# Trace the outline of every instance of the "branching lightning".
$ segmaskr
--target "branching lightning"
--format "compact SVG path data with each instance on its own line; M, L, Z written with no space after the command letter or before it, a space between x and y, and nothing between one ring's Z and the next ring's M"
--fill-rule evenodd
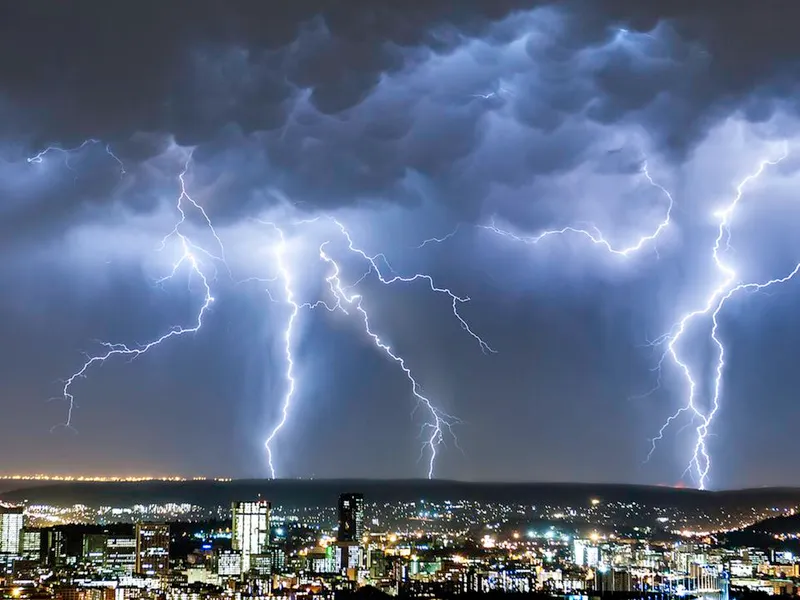
M179 176L180 192L176 201L177 219L171 230L162 240L159 250L164 250L173 239L180 244L181 253L170 272L155 283L160 285L176 276L181 268L188 268L190 276L199 280L203 291L201 304L194 321L189 325L176 325L162 335L144 344L130 345L122 343L101 342L102 352L88 356L80 368L64 381L61 397L69 403L64 426L71 428L75 404L74 386L79 379L86 377L89 370L116 356L126 356L133 360L171 338L199 331L214 300L211 287L216 274L216 263L220 262L228 268L223 243L206 211L187 191L185 177L191 161L191 154ZM342 286L337 263L321 248L319 257L336 267L336 273L326 281L337 303L331 306L324 301L301 303L295 299L293 272L287 261L285 232L275 224L261 221L274 228L279 238L274 257L278 273L276 278L258 280L266 282L282 281L282 297L291 309L282 334L286 368L286 390L281 403L280 417L265 442L271 477L276 476L273 454L273 442L288 420L298 384L293 353L296 324L301 309L323 307L329 311L341 310L349 315L346 305L356 309L363 317L366 331L378 348L400 365L412 385L412 392L431 415L431 421L423 427L428 431L426 445L430 450L428 474L432 477L437 447L443 440L443 431L452 433L451 426L457 421L438 409L425 397L404 360L372 332L367 314L360 302L360 295L351 294ZM396 274L384 254L369 255L355 245L348 231L341 222L331 219L346 239L349 251L368 262L368 268L364 275L347 289L352 289L374 272L381 283L387 285L424 280L433 293L446 295L450 301L453 313L462 328L477 341L484 352L493 353L493 349L475 333L459 312L459 306L470 300L436 284L431 276L417 273L407 277ZM69 150L53 145L27 159L29 164L41 164L49 153L63 154L66 167L75 172L70 160L71 155L91 145L101 144L99 140L89 139ZM204 221L205 226L214 238L217 248L212 251L197 242L187 230L188 212L193 212ZM104 145L105 152L119 164L121 176L126 173L125 166L109 145ZM298 225L314 222L317 218L294 223ZM392 274L384 274L383 266ZM267 289L272 301L275 296Z
M361 249L355 246L349 233L342 223L334 219L335 224L337 225L347 241L349 250L365 259L370 264L370 271L375 273L382 284L389 285L396 283L409 283L420 280L424 280L433 292L446 295L450 298L453 313L462 328L477 342L484 353L496 353L496 351L477 334L472 329L467 322L461 315L458 310L459 305L470 301L470 298L458 296L449 289L438 287L430 275L421 273L416 273L410 276L395 275L387 278L380 269L378 262L379 257L393 270L383 254L371 256Z
M800 271L800 265L784 277L773 279L763 283L737 283L737 274L734 268L724 260L724 252L730 249L730 224L747 185L760 177L767 167L776 165L787 157L789 151L786 146L780 158L761 161L757 170L739 182L734 196L727 206L715 213L719 220L717 235L712 250L713 262L723 278L710 291L702 306L684 315L668 334L658 339L654 344L667 343L667 353L684 376L688 387L686 403L666 420L653 440L648 458L652 455L658 441L662 439L667 428L684 413L689 412L693 419L699 419L699 424L696 428L696 439L693 454L686 472L692 471L700 489L705 489L711 465L707 444L709 429L720 407L723 377L725 365L725 347L718 334L719 326L718 317L725 303L738 292L747 290L756 291L790 280ZM691 323L698 318L710 315L712 324L710 338L716 348L716 364L714 369L713 386L709 409L703 410L699 405L697 395L697 383L691 367L681 353L679 344Z
M179 217L173 228L162 240L161 247L165 248L170 239L177 239L182 252L169 274L156 283L161 283L174 277L182 266L188 265L190 276L196 277L200 282L203 293L202 303L193 324L189 326L173 326L169 331L157 338L144 344L132 346L126 344L103 342L104 352L94 355L90 355L81 367L63 382L62 396L68 403L67 417L62 426L72 428L72 418L75 401L72 388L77 380L85 377L88 370L95 365L100 364L115 356L128 356L133 360L169 339L197 332L202 327L204 318L214 301L210 283L211 278L205 272L205 266L199 255L215 260L224 260L224 247L204 209L188 193L186 189L185 176L188 170L191 158L188 159L184 169L179 175L180 193L176 202L176 207ZM220 256L211 253L194 242L188 233L184 233L187 217L185 203L201 214L212 234L220 246Z
M514 241L530 245L535 245L547 238L566 235L576 235L589 240L592 244L602 247L611 254L627 258L639 252L649 244L653 242L656 255L658 251L655 243L661 235L671 225L674 200L670 192L664 187L653 179L649 171L647 161L643 161L641 172L647 180L649 184L663 193L667 200L667 207L663 218L651 232L641 236L632 244L628 246L618 247L608 240L599 229L593 226L586 229L574 226L567 226L559 229L545 230L534 236L523 236L497 226L493 220L486 224L479 224L474 227L486 230ZM462 228L462 224L458 224L452 231L440 237L428 238L415 247L420 249L430 244L443 243L457 235Z
M422 279L433 292L447 296L450 300L453 313L462 328L477 341L483 352L495 352L492 348L475 333L458 311L459 304L470 301L446 288L439 287L430 275L418 273L410 276L397 275L384 254L370 255L356 246L346 226L331 216L330 221L336 225L346 242L349 251L367 262L367 271L351 285L343 285L340 266L326 249L331 240L324 241L319 250L320 258L332 267L332 273L325 279L334 302L330 304L323 300L302 303L297 300L293 284L294 277L286 259L286 241L284 231L273 222L258 221L271 227L278 233L279 241L275 253L278 276L283 285L283 299L290 307L290 313L282 332L284 344L286 390L281 403L280 416L265 442L271 476L276 476L272 443L287 423L298 384L295 374L295 364L293 349L297 319L301 309L323 308L330 312L340 311L348 316L357 311L362 319L365 332L379 350L398 364L411 384L411 389L418 402L428 412L430 420L423 425L425 440L422 451L428 450L428 477L433 476L438 446L444 442L444 431L453 436L452 426L459 421L440 410L426 397L405 360L378 336L371 327L368 313L361 303L362 296L351 291L373 273L383 285L414 282ZM293 223L299 225L320 221L316 218ZM382 272L380 262L394 275L388 276Z
M420 405L424 407L431 419L423 425L423 431L427 431L423 449L427 448L429 452L427 478L433 478L438 446L443 443L445 430L456 439L451 428L458 420L438 409L424 393L404 358L398 354L374 332L371 326L368 312L363 307L361 294L347 292L348 287L342 284L339 265L325 249L330 242L324 242L320 247L320 258L331 266L332 272L326 279L336 302L335 307L350 315L348 307L359 313L366 333L378 349L399 365L411 385L411 390ZM374 259L354 247L350 235L341 223L337 222L348 242L350 249L370 260L371 268L375 269L381 282L385 284L393 283L393 280L385 280L375 266ZM413 279L398 278L397 281L413 281ZM433 283L429 279L432 289L437 291Z
M319 246L319 258L331 268L325 280L334 304L321 300L311 303L297 301L294 272L287 260L287 242L284 230L274 223L261 222L274 228L279 238L274 255L277 277L260 281L281 281L282 299L291 308L282 332L286 387L280 406L280 417L265 441L271 477L276 477L273 448L275 440L288 421L299 384L293 352L298 318L302 309L322 308L351 315L357 312L366 334L378 350L399 365L410 384L412 393L429 418L423 426L424 440L422 451L427 458L427 476L433 477L439 445L444 442L446 434L454 437L452 427L460 421L441 410L426 396L403 356L399 354L375 332L361 294L354 290L373 273L383 286L424 281L432 292L446 296L458 324L477 342L483 353L496 353L494 349L477 334L459 312L460 306L470 300L438 285L430 275L418 272L408 276L397 273L384 254L371 255L356 245L346 226L334 217L324 217L334 224L346 242L348 251L368 264L366 272L348 286L343 282L341 264L330 253L330 238ZM778 158L761 161L757 170L738 183L733 200L714 214L719 220L711 255L721 278L709 292L701 306L683 315L668 333L655 341L652 345L666 344L666 350L658 364L659 373L667 356L677 366L687 385L686 402L666 420L652 441L651 455L669 427L685 413L689 413L696 436L692 456L687 471L692 473L702 490L706 487L711 464L707 443L713 421L720 408L726 351L719 334L719 316L726 302L739 292L758 291L790 280L800 272L800 262L788 275L762 282L741 282L725 256L731 248L730 224L747 185L760 177L765 170L786 158L788 150ZM190 276L200 281L203 298L194 321L187 326L177 325L156 339L140 345L102 342L103 352L89 356L80 368L64 381L62 396L69 404L64 426L71 428L75 399L72 388L78 379L85 377L90 368L118 355L135 359L168 339L199 331L215 299L211 290L217 261L227 266L224 245L205 209L187 193L185 177L191 161L191 155L179 177L180 191L176 203L178 217L173 228L162 240L161 250L173 239L180 245L181 253L170 272L157 283L173 279L182 267L187 267ZM667 200L664 218L648 233L642 234L628 246L616 246L598 228L569 226L544 231L534 236L523 236L490 223L475 226L517 242L533 245L555 236L574 235L584 238L612 255L628 258L652 245L657 254L657 240L671 224L675 202L670 192L652 178L645 160L641 173ZM682 350L682 340L693 323L702 317L710 318L710 337L716 356L711 393L706 409L699 399L697 378ZM195 241L187 230L188 211L196 213L215 240L217 248L212 251ZM70 154L99 142L91 138L72 150L52 146L27 159L30 164L41 164L49 152L65 154L65 164L71 171ZM459 225L449 234L424 240L418 247L445 242L457 235L463 226ZM124 165L107 144L104 151L119 164L121 176L126 173ZM297 225L318 221L320 217L293 223Z
M724 278L710 291L705 303L699 308L684 315L670 333L658 339L653 345L667 343L667 351L656 366L659 373L658 387L661 380L661 367L667 354L677 366L687 382L688 389L686 403L675 413L668 418L652 441L649 459L668 427L684 413L689 412L700 423L695 427L696 439L688 471L692 471L700 489L705 489L711 464L707 446L710 427L720 407L723 374L725 365L725 347L719 337L719 324L718 317L727 300L740 291L757 291L792 279L800 270L800 264L788 275L761 283L737 283L736 271L724 261L722 253L730 248L730 222L748 183L760 177L767 167L777 164L787 157L787 149L779 159L763 160L756 172L743 179L736 188L736 193L732 201L715 215L719 218L718 232L712 251L712 255L716 268ZM700 317L711 315L711 339L717 351L716 365L714 369L713 386L709 409L705 412L697 403L697 384L691 368L681 354L679 344L691 322ZM585 229L570 226L554 230L547 230L533 237L523 237L490 224L479 226L510 239L528 244L536 244L548 237L569 234L582 236L609 252L626 258L640 251L649 243L655 243L657 239L670 224L674 201L669 191L652 179L645 161L642 172L650 184L660 190L668 198L668 207L664 218L652 232L642 236L632 245L625 247L615 247L597 228ZM446 236L425 240L419 247L429 243L445 241L457 233L457 229Z
M670 225L674 206L674 199L668 190L653 180L649 172L646 160L642 167L642 173L650 184L662 192L667 199L668 203L664 218L651 233L640 236L636 242L626 247L616 247L595 227L584 229L572 226L568 226L558 229L544 231L532 237L521 236L497 227L493 222L487 225L478 225L482 228L511 239L515 241L527 244L536 244L549 237L572 234L584 237L594 244L602 247L609 253L627 258L643 249L648 244L655 243L658 238Z

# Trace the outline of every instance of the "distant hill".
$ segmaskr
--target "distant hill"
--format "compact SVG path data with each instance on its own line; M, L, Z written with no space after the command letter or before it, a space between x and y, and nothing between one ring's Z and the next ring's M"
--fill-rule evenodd
M761 521L743 530L741 530L749 533L769 535L782 534L794 534L800 532L800 513L795 515L775 517Z
M749 546L763 548L773 548L795 552L800 552L800 541L791 539L781 540L774 536L784 534L795 534L800 532L800 514L782 517L775 517L761 521L741 530L730 532L725 535L725 541L729 544L736 546Z
M154 481L127 483L74 482L41 484L8 491L0 491L0 499L9 502L28 502L54 505L121 506L155 503L189 503L204 507L227 505L232 501L262 497L283 506L332 506L340 493L347 491L363 492L369 502L397 502L427 500L436 502L461 500L538 505L546 504L584 506L593 498L599 498L605 502L635 502L648 506L711 510L729 507L786 507L800 505L800 489L783 488L709 492L687 489L607 484L535 483L474 483L436 480L250 480L216 481L206 480L180 482Z

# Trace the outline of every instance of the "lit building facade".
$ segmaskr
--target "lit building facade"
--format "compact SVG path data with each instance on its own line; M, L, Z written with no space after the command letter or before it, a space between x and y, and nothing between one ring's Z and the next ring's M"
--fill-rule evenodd
M251 565L251 557L265 555L269 553L270 533L270 503L263 500L245 502L234 502L232 506L232 549L242 555L241 566L242 573L249 572Z
M242 557L239 552L231 551L221 551L216 557L216 571L219 576L223 578L238 578L242 572Z
M20 556L25 560L30 560L39 561L42 556L42 550L43 538L41 529L29 528L22 528L21 537Z
M19 555L21 548L21 535L24 520L23 507L0 505L0 553L14 555Z
M109 536L106 541L106 547L105 554L107 567L117 573L129 576L133 574L137 564L136 553L137 547L136 538L127 536Z

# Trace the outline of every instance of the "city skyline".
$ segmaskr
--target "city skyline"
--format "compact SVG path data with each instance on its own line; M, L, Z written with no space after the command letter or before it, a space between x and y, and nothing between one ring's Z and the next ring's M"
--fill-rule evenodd
M754 593L795 597L800 589L800 557L797 553L798 496L778 498L732 495L735 504L667 505L617 491L621 499L574 495L571 501L555 500L539 507L529 504L459 500L367 502L362 492L341 492L336 505L329 496L323 506L275 506L265 499L236 500L211 512L189 504L138 505L133 512L119 506L105 506L99 511L125 518L109 521L82 504L66 507L37 504L0 509L0 579L12 598L111 600L197 597L214 600L237 598L284 598L299 594L329 600L360 589L389 598L451 597L486 592L537 593L542 599L602 593L603 597L626 598L633 592L650 597L697 597L724 600Z
M465 1L457 11L444 0L404 8L388 3L302 1L286 12L260 5L175 2L159 6L117 5L91 0L76 7L0 8L4 124L0 130L0 335L0 446L8 473L137 479L154 472L166 478L439 479L461 481L583 481L732 489L782 485L800 480L800 465L791 460L798 406L793 360L800 349L796 310L800 165L793 72L800 45L791 27L799 9L783 2L781 11L703 3Z

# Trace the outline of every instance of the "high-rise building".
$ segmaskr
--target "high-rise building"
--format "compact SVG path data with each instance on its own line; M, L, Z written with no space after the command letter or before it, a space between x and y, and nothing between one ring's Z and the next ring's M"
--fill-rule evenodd
M137 563L137 545L135 537L125 536L108 536L106 543L106 548L105 552L106 560L106 566L115 572L126 575L132 575Z
M105 563L106 558L107 534L87 534L83 536L83 545L82 558L85 563L90 564L95 567L102 567Z
M20 553L21 557L25 560L39 561L42 556L42 548L43 538L41 529L33 528L23 528L21 534Z
M584 566L586 563L586 542L583 540L575 539L573 543L573 561L575 565L580 566Z
M46 544L46 561L48 566L53 567L58 567L64 565L67 559L67 546L64 532L60 529L55 528L47 531Z
M237 578L241 575L242 569L242 558L240 552L230 551L221 551L216 556L216 572L221 577L233 577Z
M354 493L340 494L338 505L338 525L337 542L353 542L361 544L365 532L364 527L364 498L362 494Z
M267 555L269 550L270 535L270 525L269 521L270 503L263 500L245 502L234 502L232 506L232 523L233 527L232 538L232 548L241 554L242 558L241 567L243 573L247 573L250 569L252 556Z
M136 573L147 576L155 576L163 578L168 574L169 566L169 552L170 540L169 525L161 523L137 523L135 532L136 542Z
M19 555L21 548L21 534L23 527L23 507L17 506L0 505L0 553L4 554Z

